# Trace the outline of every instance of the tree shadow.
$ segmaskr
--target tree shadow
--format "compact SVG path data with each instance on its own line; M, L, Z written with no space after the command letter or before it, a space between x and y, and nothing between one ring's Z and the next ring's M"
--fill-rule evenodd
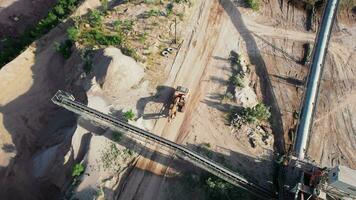
M245 42L249 58L252 64L256 66L256 73L258 76L260 81L261 91L263 96L263 100L266 105L270 106L272 116L270 121L273 132L275 136L275 143L274 145L277 151L283 154L285 152L284 133L282 120L282 116L278 104L277 99L274 93L271 81L264 61L257 44L252 33L248 29L242 19L240 12L234 3L230 0L219 0L220 5L223 7L230 18L237 31L238 31Z
M304 81L294 78L285 76L273 75L271 76L275 77L280 80L279 82L292 85L294 86L298 86L296 87L300 86L300 87L304 85Z
M169 86L165 86L161 85L162 86L157 86L156 91L157 92L153 95L148 97L144 97L139 99L136 105L136 109L138 113L138 118L143 116L143 119L156 119L162 117L168 116L168 112L170 103L171 103L172 97L175 91L175 89ZM161 107L160 111L157 113L145 113L145 109L148 103L155 103L162 104Z

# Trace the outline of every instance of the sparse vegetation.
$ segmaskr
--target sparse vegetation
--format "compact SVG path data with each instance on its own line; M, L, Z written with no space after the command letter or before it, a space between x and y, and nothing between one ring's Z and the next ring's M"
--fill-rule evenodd
M134 113L132 110L132 109L129 110L123 113L123 116L127 121L132 120L135 118L135 114Z
M83 164L79 163L80 164L76 164L73 166L72 173L72 177L78 177L83 173L85 168L84 168Z
M0 52L0 67L4 65L10 61L23 51L23 49L29 45L35 40L47 32L54 27L69 15L75 8L78 4L80 0L59 0L57 3L44 19L41 20L38 24L24 32L23 34L16 38L7 38L3 39L0 43L1 43L2 48Z
M122 138L122 135L124 135L120 132L116 132L116 131L112 133L112 138L114 142L120 142Z
M129 158L133 155L133 152L129 149L120 150L116 145L116 144L112 142L111 141L107 147L101 152L101 158L100 158L102 166L104 170L108 170L112 171L116 173L120 172L122 169L122 164Z
M67 59L71 56L72 52L72 48L73 44L72 40L70 40L68 39L61 43L55 43L55 50L59 53L66 59Z
M208 173L203 173L200 175L190 172L191 173L186 173L181 176L181 180L185 189L185 191L197 193L195 192L200 191L205 194L204 199L209 200L227 200L231 199L256 200L258 199L256 198L246 191L236 187L233 185L219 178Z
M231 100L235 97L234 96L231 92L226 92L222 97L222 101L226 101Z
M112 170L116 172L120 171L121 169L121 165L119 160L118 159L120 155L120 151L114 143L110 143L109 147L108 147L102 152L101 157L102 167L103 165L104 170Z
M271 114L268 107L261 103L258 103L257 105L251 108L248 107L243 109L242 113L242 117L248 122L251 123L255 123L259 121L265 121L269 119L271 115Z
M235 87L237 87L241 88L245 87L243 79L244 78L242 74L240 73L239 73L236 75L231 77L230 80Z
M258 11L260 6L260 2L259 1L261 0L246 0L247 6L253 10L256 11Z

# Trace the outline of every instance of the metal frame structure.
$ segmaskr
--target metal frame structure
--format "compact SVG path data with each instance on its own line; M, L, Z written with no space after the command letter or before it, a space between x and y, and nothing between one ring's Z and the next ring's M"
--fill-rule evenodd
M297 156L300 161L304 159L307 148L308 141L313 121L313 117L316 109L318 93L320 84L321 75L322 75L325 58L330 37L332 30L334 20L337 12L338 6L340 0L326 0L326 4L324 10L318 34L317 33L316 42L314 48L314 52L307 81L307 88L306 93L304 99L304 104L302 110L299 124L297 130L297 136L295 145L294 149Z
M59 90L51 99L54 103L87 119L116 131L127 131L147 140L152 141L174 151L177 156L209 172L238 187L245 189L261 199L275 199L275 195L270 191L256 184L249 181L240 175L209 159L183 146L144 130L129 124L128 123L88 107L79 102L75 101L74 97L70 94Z

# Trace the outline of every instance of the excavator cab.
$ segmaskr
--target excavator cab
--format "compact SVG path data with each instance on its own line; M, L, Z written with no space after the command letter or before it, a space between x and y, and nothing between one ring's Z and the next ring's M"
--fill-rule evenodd
M169 121L175 118L177 112L184 112L185 110L188 99L189 93L189 89L185 87L181 86L178 86L175 91L173 97L171 105L170 103L169 114Z

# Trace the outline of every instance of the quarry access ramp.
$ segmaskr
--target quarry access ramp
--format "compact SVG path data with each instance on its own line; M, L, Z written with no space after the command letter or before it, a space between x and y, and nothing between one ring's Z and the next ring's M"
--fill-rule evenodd
M261 199L275 199L275 195L270 191L263 187L249 181L245 178L221 165L183 146L144 130L129 124L126 122L88 107L80 102L75 101L75 98L69 93L60 90L51 98L52 102L87 119L109 128L115 131L125 131L135 134L135 135L166 147L171 150L173 150L178 157L187 161L195 165L234 185L250 192Z

